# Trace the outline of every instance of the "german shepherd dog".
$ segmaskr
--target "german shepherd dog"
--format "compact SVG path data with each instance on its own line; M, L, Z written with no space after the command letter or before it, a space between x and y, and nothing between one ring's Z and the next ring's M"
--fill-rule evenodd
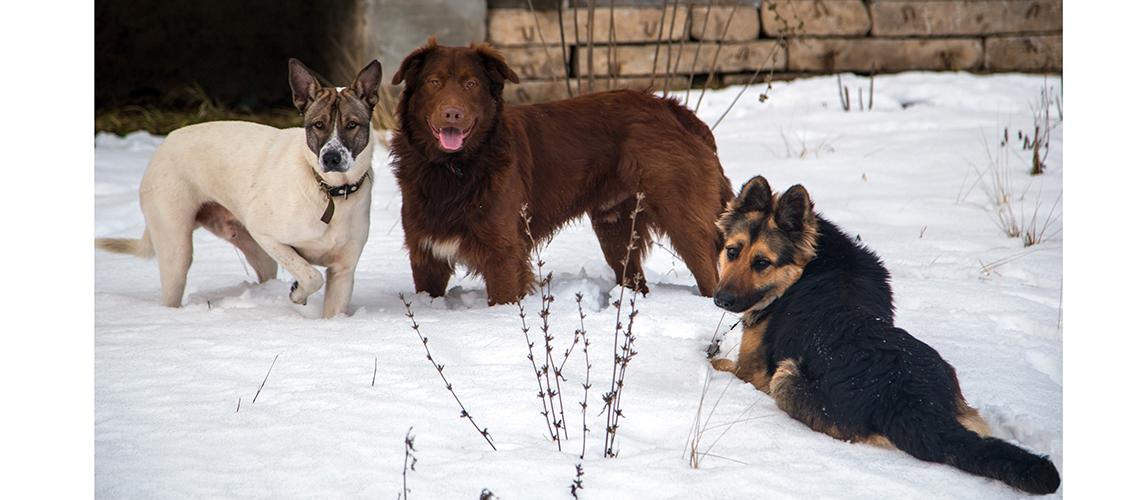
M667 234L695 277L700 294L710 297L717 282L716 256L720 250L720 238L714 224L733 194L716 156L716 146L709 128L678 102L637 91L610 91L526 106L505 105L501 94L506 83L520 80L499 53L484 43L463 47L440 47L432 37L427 44L406 56L392 83L406 82L397 110L399 126L392 140L393 169L403 195L402 222L416 291L442 297L457 262L484 277L489 305L515 301L532 289L534 278L530 263L531 242L545 240L565 224L588 213L608 265L629 284L645 294L649 288L637 281L649 231ZM630 216L636 205L636 193L644 193L643 210L635 219L636 234L644 239L627 259L632 226ZM525 204L531 219L531 240L519 215Z
M724 236L724 248L719 258L721 278L714 297L716 306L743 315L744 330L738 360L716 359L712 363L715 369L731 372L772 396L779 408L815 430L841 440L898 448L921 460L948 464L970 473L996 479L1031 494L1054 493L1062 480L1052 461L992 436L984 419L964 400L954 368L929 346L893 324L893 305L888 273L878 257L815 212L808 192L798 184L775 196L763 176L748 181L717 223Z

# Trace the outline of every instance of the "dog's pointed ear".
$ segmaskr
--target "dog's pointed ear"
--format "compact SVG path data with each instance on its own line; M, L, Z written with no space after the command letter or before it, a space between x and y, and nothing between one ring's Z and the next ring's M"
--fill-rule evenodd
M372 60L367 66L362 69L350 87L354 93L362 99L373 110L378 101L377 89L381 82L382 70L381 64L376 60Z
M770 207L772 197L770 185L763 176L755 176L744 184L737 198L739 212L768 211Z
M392 78L392 84L397 85L405 81L413 79L419 69L420 69L422 60L436 49L438 48L437 40L435 36L431 36L423 46L416 49L404 58L399 68Z
M296 107L302 114L310 103L314 100L315 95L321 86L316 76L300 61L294 58L289 58L289 81L292 92L293 102Z
M477 53L485 67L486 71L492 80L501 84L506 80L519 85L520 80L517 74L510 68L502 54L487 43L471 44L471 48Z
M774 215L774 219L778 227L787 232L794 233L803 231L810 225L814 224L813 203L808 193L804 187L798 184L790 188L778 198Z

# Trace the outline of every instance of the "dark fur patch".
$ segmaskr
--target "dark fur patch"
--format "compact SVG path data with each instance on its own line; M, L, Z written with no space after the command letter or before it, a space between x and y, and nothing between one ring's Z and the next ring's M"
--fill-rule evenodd
M377 99L377 89L381 79L381 66L377 61L373 61L361 70L355 81L348 87L340 91L333 87L323 87L317 75L296 59L289 61L289 75L295 106L302 112L307 145L316 155L337 130L340 142L355 156L359 155L369 142L370 132L370 118Z

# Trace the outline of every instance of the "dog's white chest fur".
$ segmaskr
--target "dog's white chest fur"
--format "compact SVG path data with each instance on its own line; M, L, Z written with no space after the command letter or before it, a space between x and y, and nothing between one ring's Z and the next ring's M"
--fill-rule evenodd
M452 263L456 262L460 248L460 241L457 237L441 240L437 240L430 237L426 237L421 240L420 245L423 250L428 252L437 258Z

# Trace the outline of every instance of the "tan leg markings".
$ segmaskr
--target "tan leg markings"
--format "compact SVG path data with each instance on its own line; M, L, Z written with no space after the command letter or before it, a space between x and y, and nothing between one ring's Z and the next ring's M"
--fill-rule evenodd
M895 448L894 444L886 437L879 434L874 434L863 438L855 441L855 442L867 444L884 448L893 449Z
M799 375L795 360L787 359L780 362L769 383L771 393L776 397L789 377L794 377Z
M769 393L769 378L766 368L757 355L757 351L761 345L767 325L767 319L757 324L744 329L737 361L722 358L710 361L713 368L719 371L731 372L743 380L752 384L764 393Z
M969 406L963 401L961 404L962 410L958 417L958 422L967 429L983 437L987 437L991 435L991 430L988 424L976 409Z
M711 360L711 364L714 369L719 371L723 371L733 373L736 369L736 363L732 360L724 358L720 358Z

